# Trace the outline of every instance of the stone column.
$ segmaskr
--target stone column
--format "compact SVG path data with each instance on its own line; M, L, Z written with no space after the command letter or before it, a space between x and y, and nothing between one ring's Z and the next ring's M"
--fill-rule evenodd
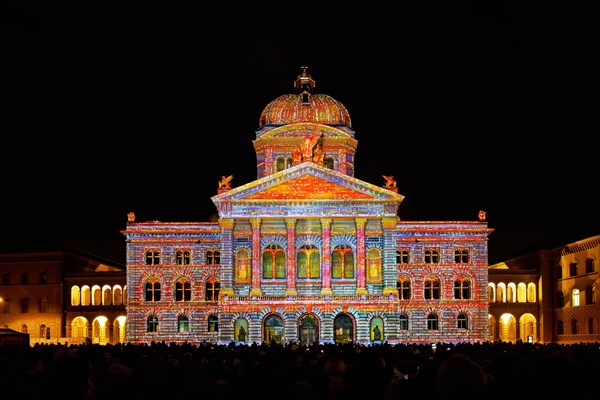
M384 295L389 295L391 294L398 297L397 282L396 249L396 239L397 217L387 217L382 218L383 240L382 265L382 270L384 287L382 293Z
M233 283L234 258L233 251L233 231L235 224L235 220L231 219L219 219L219 223L221 231L220 267L221 273L220 279L221 285L219 296L234 296Z
M296 261L295 234L296 218L286 218L285 220L287 232L287 281L286 296L297 296L297 290L295 285L296 279Z
M261 253L260 252L260 228L261 222L260 218L254 218L250 220L252 231L252 287L250 293L251 296L261 296L262 294L260 286L261 277L260 262Z
M322 230L322 247L321 262L322 266L321 271L321 276L322 284L321 295L325 296L328 295L332 295L331 282L331 255L330 242L331 236L330 231L332 222L332 218L322 218L320 219Z
M356 292L357 295L365 295L369 292L367 292L365 281L366 283L365 250L365 228L367 220L366 218L356 218L355 220L357 232L356 233L357 240L356 259L356 263L357 267L356 276L357 283Z

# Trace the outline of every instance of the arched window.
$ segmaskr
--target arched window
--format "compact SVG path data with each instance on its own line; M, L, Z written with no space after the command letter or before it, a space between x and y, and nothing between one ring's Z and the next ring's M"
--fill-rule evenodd
M427 316L427 330L438 330L438 317L437 315L432 313Z
M381 251L377 248L373 247L368 250L367 255L367 263L368 271L367 278L368 282L373 283L381 282L382 278L382 258Z
M250 253L247 248L241 248L237 250L235 258L235 279L236 283L250 283L251 279L251 262Z
M263 279L284 279L286 276L286 259L284 250L279 245L273 244L266 248L263 252Z
M410 261L410 254L408 249L397 249L396 252L396 264L408 264Z
M516 286L514 282L509 282L506 289L506 293L507 301L510 302L515 302L516 300Z
M43 325L40 325L40 337L44 339L50 339L51 337L51 331L49 327L48 328L45 324L41 324Z
M571 334L579 334L579 324L577 319L572 319L571 322Z
M498 302L506 302L506 286L505 284L501 282L502 283L498 283L496 293Z
M40 299L40 313L47 313L49 309L49 302L48 297L44 296Z
M409 278L405 276L400 276L397 282L397 287L399 294L399 300L410 300L412 295L411 290L411 282Z
M284 344L285 339L284 334L284 324L283 320L280 316L272 314L266 317L264 324L264 339L265 343L270 344Z
M463 248L459 249L454 250L454 262L457 264L464 264L469 262L469 249Z
M234 327L234 336L236 341L245 342L248 340L248 323L246 319L242 318L238 318L235 322Z
M119 286L115 286L113 289L113 304L118 305L124 304L123 303L123 292L121 287Z
M91 295L91 289L89 286L85 285L81 287L81 305L83 306L87 306L91 305L92 298Z
M335 344L341 344L352 343L354 339L354 324L352 318L347 314L342 313L336 316L334 320L334 340Z
M425 253L425 263L430 264L437 264L440 262L439 255L439 250L437 249L426 249L424 255Z
M574 277L578 275L578 266L577 262L571 262L569 268L570 277Z
M425 280L424 285L424 298L429 300L432 299L440 299L440 281L436 277L432 276Z
M536 284L532 282L530 282L527 286L527 301L530 302L535 302L537 301L536 290Z
M191 284L190 280L186 277L180 277L175 284L175 301L191 301L191 295L192 291Z
M218 318L216 315L209 315L208 320L208 332L218 332L219 329Z
M457 328L460 329L468 329L468 319L466 314L462 313L460 313L457 317Z
M334 170L335 168L335 161L333 157L329 156L325 156L323 162L324 160L324 167L329 169Z
M176 264L179 265L187 265L191 264L191 251L187 250L177 250L176 253Z
M334 249L332 253L332 278L337 279L354 279L354 257L352 249L349 245L341 244Z
M521 282L517 284L517 302L526 302L527 298L527 294L526 287L525 283Z
M161 300L161 285L159 281L155 278L150 278L145 285L145 301L151 301L156 302Z
M178 318L177 323L177 332L189 332L189 319L188 317L184 315L180 315Z
M310 314L303 315L300 320L298 325L299 331L299 340L300 344L309 346L318 342L319 340L319 331L318 320L314 315Z
M79 306L81 303L81 297L80 288L77 286L73 286L71 289L71 305L74 306Z
M585 262L586 268L586 273L591 273L595 272L595 266L594 259L590 258L587 258Z
M206 253L206 263L212 265L219 265L220 263L220 251L215 249L208 249Z
M408 331L409 329L409 319L407 315L405 314L400 314L399 319L399 329L402 331Z
M461 277L454 282L454 299L470 299L470 281L469 279L465 277Z
M489 302L494 302L496 301L495 294L495 288L494 283L490 282L489 284L488 282L488 298Z
M147 332L158 332L158 319L156 315L152 315L148 317L147 322Z
M579 289L575 288L571 290L571 305L572 307L576 307L580 305L580 293Z
M318 248L312 245L304 245L298 250L297 257L297 275L298 279L320 279L320 257Z
M146 265L155 265L160 264L160 251L157 249L148 249L145 254L146 256Z
M109 285L105 285L102 289L102 305L112 305L112 289Z
M218 301L219 294L220 290L220 281L215 277L211 277L207 280L205 290L205 300L208 301Z
M383 319L380 317L375 317L371 319L370 326L370 339L373 341L380 341L384 340L384 326Z

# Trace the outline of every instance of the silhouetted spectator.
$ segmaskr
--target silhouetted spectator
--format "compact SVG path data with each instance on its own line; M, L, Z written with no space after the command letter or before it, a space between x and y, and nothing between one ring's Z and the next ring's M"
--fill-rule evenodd
M453 400L457 399L466 400L484 399L486 392L486 373L482 367L466 355L459 353L452 353L440 366L436 375L436 387L439 400Z

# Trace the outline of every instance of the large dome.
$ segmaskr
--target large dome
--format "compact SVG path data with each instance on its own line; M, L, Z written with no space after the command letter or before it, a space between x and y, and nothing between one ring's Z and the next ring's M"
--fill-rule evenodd
M298 77L294 83L297 93L283 95L270 102L262 111L259 124L260 128L266 125L278 125L298 123L314 123L332 125L343 125L351 127L351 120L348 112L344 105L330 96L325 94L312 93L316 82L307 74L307 67L303 67L302 73Z

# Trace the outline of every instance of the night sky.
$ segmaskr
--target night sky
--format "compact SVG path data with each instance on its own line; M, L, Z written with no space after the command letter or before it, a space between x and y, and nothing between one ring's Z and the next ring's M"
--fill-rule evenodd
M221 175L234 175L233 187L256 180L256 155L252 144L263 107L280 95L293 92L293 82L304 64L316 82L315 92L328 94L347 106L358 141L354 177L381 186L385 175L394 175L404 200L398 213L402 220L476 220L479 210L486 211L492 233L489 243L490 262L496 262L539 246L555 246L600 233L600 210L596 194L599 182L596 109L588 98L595 98L597 42L592 39L591 13L571 6L520 1L396 2L363 2L311 1L230 1L210 5L154 5L58 4L5 1L0 5L0 159L3 209L0 252L32 248L43 243L59 243L120 262L125 260L124 230L127 212L134 211L138 221L206 222L216 211L213 202Z

